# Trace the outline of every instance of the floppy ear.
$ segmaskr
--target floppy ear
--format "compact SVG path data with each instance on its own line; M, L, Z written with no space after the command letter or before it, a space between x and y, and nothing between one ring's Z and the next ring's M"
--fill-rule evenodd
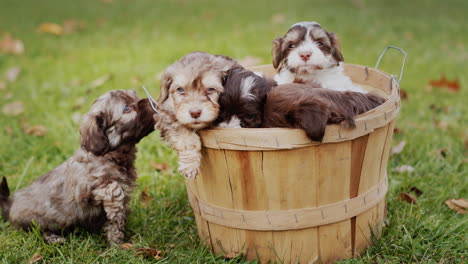
M306 134L311 140L321 142L324 136L329 114L329 112L325 106L319 103L307 105L300 110L294 113L294 117L299 128L305 129Z
M81 142L81 147L87 151L92 152L94 155L99 156L104 154L108 152L110 148L109 142L107 137L105 134L105 121L103 117L104 113L101 113L97 115L90 114L86 114L80 128Z
M168 98L169 94L169 88L172 82L172 76L167 72L165 72L162 77L161 79L160 86L160 96L158 100L158 104L161 104Z
M276 69L279 65L283 58L282 54L281 47L283 40L283 38L281 37L277 37L273 42L272 47L272 51L273 67Z
M341 62L344 61L343 55L342 55L339 41L335 33L331 32L329 33L327 33L327 34L331 41L332 49L332 54L335 59L337 62Z

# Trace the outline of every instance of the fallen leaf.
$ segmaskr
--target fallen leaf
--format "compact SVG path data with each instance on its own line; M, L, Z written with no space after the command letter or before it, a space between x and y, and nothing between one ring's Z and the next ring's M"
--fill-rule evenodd
M1 81L0 82L0 90L5 90L7 86L6 83L7 82Z
M464 214L468 213L468 211L465 209L468 209L468 200L462 198L460 199L450 199L445 202L447 206L451 209L455 211L459 214Z
M24 106L22 102L18 101L12 103L4 105L2 112L6 115L12 116L16 116L24 112Z
M155 162L154 161L150 163L150 166L157 170L162 171L166 171L169 167L168 163L166 162L161 163Z
M119 246L119 247L123 249L130 249L134 247L134 245L130 243L124 243Z
M408 98L408 93L404 90L400 89L400 96L401 100L407 100Z
M29 260L29 264L33 264L38 262L44 258L43 256L37 253L34 253L32 257Z
M4 128L5 132L10 135L14 134L13 133L13 129L10 125L6 125Z
M106 74L95 80L90 83L90 88L96 88L101 86L105 83L111 79L112 79L113 75L111 74Z
M399 166L393 170L399 173L403 173L407 172L410 173L414 171L414 168L412 166L408 165L401 165L403 166Z
M410 191L415 193L416 195L416 197L420 197L423 193L423 191L418 188L413 186L413 187L410 188Z
M244 67L248 67L253 66L260 64L262 60L260 58L251 56L247 56L243 58L238 60L238 63Z
M416 205L417 203L417 198L408 193L404 192L400 193L397 199L403 201L414 204Z
M5 76L6 80L10 82L15 82L18 77L21 71L21 68L17 66L10 68L6 71Z
M272 16L271 21L274 24L282 24L286 22L286 16L283 14L276 14Z
M3 38L1 39L0 40L0 52L9 54L13 54L18 55L24 53L24 45L22 41L20 40L15 39L10 35L12 34L5 34Z
M145 257L149 257L153 258L157 260L162 259L162 251L155 249L147 247L142 247L144 248L139 248L135 250L138 254L143 256Z
M142 191L140 197L141 203L144 205L142 206L146 206L149 202L153 200L153 198L147 193L147 189L145 188L146 189Z
M84 22L78 21L74 19L68 19L63 22L63 32L66 33L72 33L78 31L83 30L86 26Z
M62 35L64 32L63 28L61 25L53 23L44 23L40 25L39 26L37 29L38 32L51 34L56 35Z
M442 77L438 80L430 80L428 84L434 87L444 88L447 89L452 92L459 92L460 88L460 86L458 80L450 81L444 76L446 75L442 75Z
M224 258L229 259L233 259L239 256L239 252L233 251L231 252L229 252L223 255Z
M398 154L402 152L406 144L406 141L401 141L401 142L396 145L397 146L392 147L390 155L392 156L393 155Z
M46 127L41 125L32 126L28 126L24 125L23 128L25 133L34 136L43 136L47 133L47 129Z

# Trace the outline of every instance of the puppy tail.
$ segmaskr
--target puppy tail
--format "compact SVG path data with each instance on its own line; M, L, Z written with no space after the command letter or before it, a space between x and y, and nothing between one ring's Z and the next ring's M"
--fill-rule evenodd
M0 184L0 207L4 219L8 219L9 215L9 211L11 206L10 192L7 181L5 177L3 177L2 181Z

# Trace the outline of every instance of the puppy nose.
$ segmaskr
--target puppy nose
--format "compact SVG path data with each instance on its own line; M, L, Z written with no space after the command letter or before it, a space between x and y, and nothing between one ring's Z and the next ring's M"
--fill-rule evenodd
M298 55L302 58L302 60L306 62L307 61L309 60L311 56L311 52L303 52Z
M189 112L192 118L199 118L201 114L202 111L199 109L193 109L189 110Z

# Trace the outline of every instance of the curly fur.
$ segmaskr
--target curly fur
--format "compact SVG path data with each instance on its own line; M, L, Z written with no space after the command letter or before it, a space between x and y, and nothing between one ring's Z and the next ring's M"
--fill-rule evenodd
M71 158L35 181L29 186L16 192L10 198L8 186L5 177L0 187L0 203L4 217L17 227L27 230L35 223L40 227L44 240L49 243L63 242L61 235L77 226L81 226L91 231L104 230L107 240L112 243L121 243L124 238L124 229L129 212L128 204L137 176L134 165L136 149L135 145L145 136L154 130L153 114L147 99L140 100L133 91L114 90L107 93L98 98L92 106L90 112L85 116L81 126L81 148L77 150Z
M193 178L199 174L201 158L201 142L197 130L207 127L218 117L220 107L218 102L220 94L224 91L223 84L227 71L238 64L233 60L224 56L210 54L202 52L192 52L187 55L167 68L162 76L160 96L157 103L159 112L153 117L156 121L155 129L160 129L163 140L177 152L179 157L179 172L187 178Z

